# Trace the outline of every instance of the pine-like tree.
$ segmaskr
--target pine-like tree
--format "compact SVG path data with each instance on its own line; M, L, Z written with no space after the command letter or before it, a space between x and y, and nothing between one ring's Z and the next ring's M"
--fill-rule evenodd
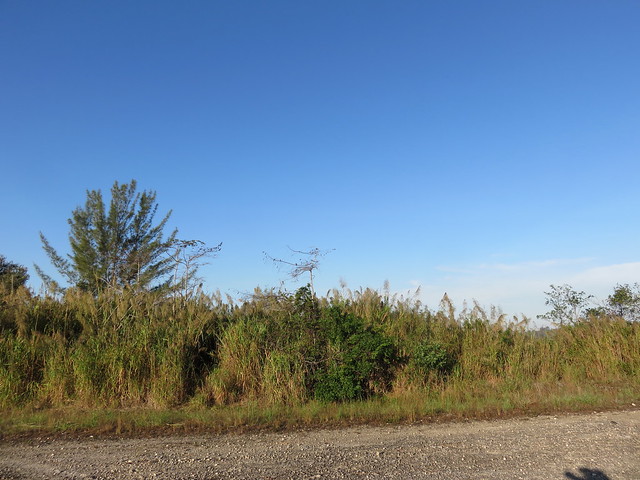
M96 294L108 288L132 288L141 289L158 288L166 284L167 276L172 267L172 262L166 253L176 238L177 229L167 239L163 239L163 230L170 216L171 210L155 227L153 222L158 208L155 191L136 192L137 182L133 180L128 184L120 184L116 181L111 189L111 201L107 212L100 189L88 191L85 205L74 210L68 222L70 226L69 236L71 251L66 257L60 256L41 232L40 235L44 249L53 265L69 284ZM53 285L52 280L36 264L36 270L46 284Z

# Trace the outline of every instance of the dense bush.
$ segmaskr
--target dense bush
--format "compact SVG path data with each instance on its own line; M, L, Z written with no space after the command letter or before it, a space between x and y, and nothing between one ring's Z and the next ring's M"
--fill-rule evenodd
M271 310L269 315L258 315L253 309L251 315L244 316L224 332L218 354L219 363L208 378L205 394L208 403L231 403L249 399L262 398L269 402L299 403L313 397L323 401L340 401L365 398L374 393L382 392L389 388L397 355L392 341L370 326L366 326L364 320L344 311L340 306L321 306L308 287L303 287L293 295L279 295L277 300L282 308L274 309L275 302L269 302Z
M393 370L399 359L393 342L382 334L370 327L366 327L363 320L334 306L327 309L323 312L320 323L322 329L321 333L326 339L328 356L323 366L316 374L314 389L314 397L322 401L340 401L366 398L373 393L385 391L389 386L392 378Z
M457 362L454 356L447 350L445 346L437 342L425 341L417 346L413 354L413 362L418 371L426 375L432 372L439 374L449 374Z

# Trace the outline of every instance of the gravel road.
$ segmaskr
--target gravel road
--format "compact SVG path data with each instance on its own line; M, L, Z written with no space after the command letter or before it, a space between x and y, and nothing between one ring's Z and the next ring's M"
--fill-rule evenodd
M500 420L376 427L355 427L343 429L233 435L210 435L159 437L147 439L109 439L89 438L69 440L40 438L17 442L7 441L0 443L0 479L341 479L499 479L640 480L640 410Z

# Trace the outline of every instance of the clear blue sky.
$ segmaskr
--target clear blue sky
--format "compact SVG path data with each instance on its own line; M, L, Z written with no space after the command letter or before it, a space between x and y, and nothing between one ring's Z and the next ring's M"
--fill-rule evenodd
M172 208L171 226L178 227L180 237L224 244L219 257L203 270L208 288L233 294L276 285L287 276L263 260L263 252L286 257L287 247L336 249L323 260L316 279L320 294L344 280L350 288L381 287L386 279L398 293L421 287L421 298L434 309L445 291L460 305L464 299L501 306L506 313L534 316L545 311L543 291L551 284L568 283L603 300L616 284L640 281L640 192L640 4L636 1L400 1L188 1L31 2L0 0L0 160L2 168L0 254L30 268L33 288L40 286L32 263L52 271L38 241L41 230L59 251L68 252L68 217L90 188L107 192L114 181L137 180L142 189L156 190L161 214Z

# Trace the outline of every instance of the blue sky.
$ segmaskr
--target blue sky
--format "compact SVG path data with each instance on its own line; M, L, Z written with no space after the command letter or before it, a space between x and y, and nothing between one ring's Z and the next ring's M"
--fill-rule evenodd
M195 1L27 2L1 0L0 7L0 160L2 168L0 254L30 268L34 289L39 285L32 263L51 271L37 234L41 230L59 251L67 252L68 219L74 207L83 204L87 188L107 192L114 181L137 180L141 189L156 190L161 214L172 209L171 225L179 228L179 237L224 244L220 255L202 270L208 288L234 294L277 285L287 276L263 259L263 251L287 258L287 247L335 249L323 259L316 281L320 293L346 282L350 288L381 287L387 279L393 291L406 292L421 287L421 299L434 309L445 291L460 305L464 299L500 306L506 313L534 316L545 311L543 291L551 284L568 283L603 300L616 284L640 281L639 209L640 145L640 6L636 1L482 1L339 1Z

